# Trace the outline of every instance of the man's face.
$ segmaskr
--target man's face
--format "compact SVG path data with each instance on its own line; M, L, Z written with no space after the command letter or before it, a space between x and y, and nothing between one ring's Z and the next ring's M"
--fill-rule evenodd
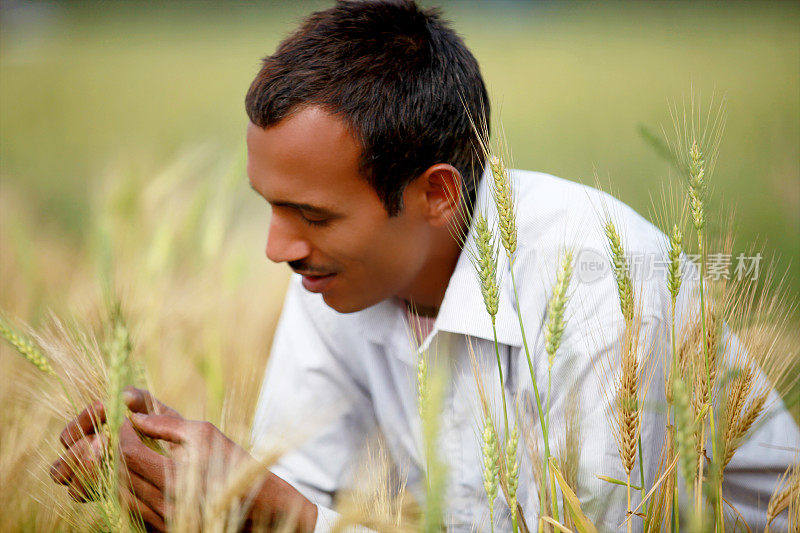
M265 130L250 123L247 134L248 160L247 170L251 185L272 207L266 254L274 262L287 262L293 270L303 275L303 284L307 290L321 293L327 305L340 312L354 312L375 304L388 297L402 294L421 272L430 238L430 228L423 213L425 207L415 198L406 197L408 201L400 215L390 218L377 194L359 173L360 147L342 120L316 107L307 107Z

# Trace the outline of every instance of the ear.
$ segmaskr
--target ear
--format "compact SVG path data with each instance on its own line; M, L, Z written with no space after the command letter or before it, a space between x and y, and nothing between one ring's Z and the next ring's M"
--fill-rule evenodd
M459 207L462 202L462 178L458 170L450 164L440 163L428 168L415 180L418 194L422 202L422 208L425 216L434 227L442 227L451 222L454 217L458 215Z

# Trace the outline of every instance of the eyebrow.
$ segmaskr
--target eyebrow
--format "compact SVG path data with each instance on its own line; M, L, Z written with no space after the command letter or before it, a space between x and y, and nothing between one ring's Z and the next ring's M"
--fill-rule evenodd
M343 215L335 211L323 207L315 206L310 204L278 200L271 200L267 199L268 203L273 206L286 207L304 211L314 215L332 218L341 218ZM251 183L250 186L256 193L263 197L263 196Z

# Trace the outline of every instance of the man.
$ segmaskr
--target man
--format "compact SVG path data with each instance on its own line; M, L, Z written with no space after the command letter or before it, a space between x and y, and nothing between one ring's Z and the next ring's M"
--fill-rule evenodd
M488 511L480 464L476 372L495 408L505 394L513 420L536 439L538 415L526 409L532 390L516 311L508 261L500 254L500 293L496 332L503 380L501 389L494 349L494 335L470 258L475 245L470 233L472 211L489 205L488 179L480 179L486 162L474 124L489 123L489 103L477 62L459 37L433 12L420 10L412 1L344 2L310 16L265 62L246 96L248 172L251 185L272 207L266 254L271 261L286 262L294 271L274 343L253 428L253 442L284 441L294 445L257 489L252 513L272 521L294 511L300 530L328 530L337 518L331 508L336 492L353 484L359 454L367 437L379 432L414 497L424 502L424 455L417 407L416 374L417 351L408 341L409 324L419 322L418 335L425 349L437 349L449 372L441 419L439 455L448 465L446 526L453 531L487 529ZM624 479L608 418L613 402L595 367L618 354L623 327L613 276L608 268L591 277L576 276L562 347L554 363L550 418L554 455L560 454L566 408L578 395L582 440L579 456L578 491L586 511L602 530L615 529L625 517L624 490L595 478L596 473ZM512 177L517 203L519 242L514 267L537 382L547 383L548 364L541 328L561 251L571 248L578 258L605 258L605 242L597 212L612 212L631 255L663 254L664 236L627 207L600 192L543 174L514 171ZM743 512L754 522L775 478L758 473L781 471L792 457L760 446L764 442L796 447L798 430L781 408L778 413L737 455L725 478ZM140 432L203 456L221 448L234 464L252 462L252 458L209 423L186 421L163 405L160 415L145 414L152 399L143 391L129 390L127 400ZM123 432L123 451L131 476L131 490L123 494L153 528L164 528L166 477L173 467L169 460L144 447L127 424ZM669 302L664 279L638 280L644 353L658 353L668 326ZM664 432L663 413L647 411L642 433L645 483L653 484ZM61 434L68 454L81 460L101 444L91 434L91 417L85 412ZM535 523L539 507L531 459L521 451L519 503L530 524ZM53 476L80 497L81 488L63 459L53 466ZM655 371L647 402L663 404L661 369ZM509 529L510 515L500 498L495 506L496 527ZM681 299L680 316L688 314L689 297ZM470 363L467 346L475 348L477 365ZM93 410L102 420L102 405Z

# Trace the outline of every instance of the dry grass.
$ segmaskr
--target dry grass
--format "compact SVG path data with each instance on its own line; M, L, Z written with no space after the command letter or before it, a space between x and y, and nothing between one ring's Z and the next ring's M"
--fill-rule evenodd
M46 235L34 239L31 229L37 226L4 189L0 214L0 270L8 281L26 290L4 291L6 312L31 318L38 333L29 336L58 377L48 378L16 354L10 344L0 344L0 372L9 378L0 385L0 410L3 414L0 497L16 510L0 519L2 530L34 529L38 531L56 531L68 524L73 530L94 530L102 524L103 509L72 502L65 491L51 482L46 470L61 450L55 441L64 422L83 406L109 396L109 392L129 380L121 375L125 357L106 358L109 321L104 295L98 287L98 265L109 264L114 284L125 303L134 351L128 379L138 380L143 368L150 377L149 388L188 417L210 419L241 445L248 446L252 416L274 324L277 318L286 277L266 264L252 243L261 237L232 223L232 214L248 193L244 184L234 186L226 167L231 158L223 157L214 165L207 165L209 152L188 151L169 167L140 175L121 169L103 190L93 190L95 225L90 232L97 237L93 249L76 250L59 241L25 251L16 242L47 242ZM55 310L49 313L35 298L59 294L44 301ZM216 184L217 190L202 185L203 181ZM211 295L210 285L222 289Z

